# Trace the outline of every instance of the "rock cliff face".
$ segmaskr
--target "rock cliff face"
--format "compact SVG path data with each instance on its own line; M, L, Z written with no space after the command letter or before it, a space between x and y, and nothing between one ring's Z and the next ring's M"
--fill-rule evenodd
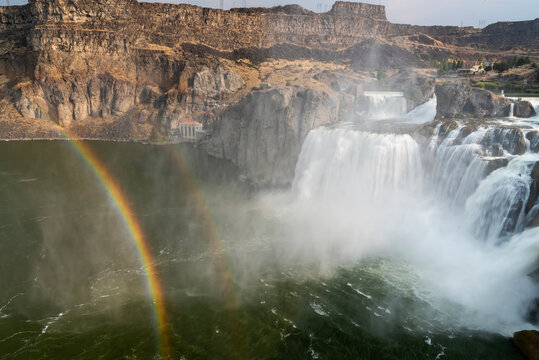
M230 107L223 112L213 126L213 135L207 147L208 153L216 157L229 160L238 166L243 175L258 185L264 186L271 185L275 186L288 185L294 177L294 172L303 141L310 130L317 127L337 122L339 112L340 100L326 93L318 90L294 87L284 87L266 91L256 91L250 94L237 104Z
M0 7L0 138L49 138L66 131L73 136L102 139L141 140L168 138L183 120L197 120L215 131L209 146L211 154L234 161L248 177L262 184L283 184L289 181L303 138L311 127L334 122L340 115L353 113L354 104L364 87L405 91L410 107L424 103L433 93L433 75L424 73L431 64L457 54L463 56L473 54L469 48L445 47L444 43L490 45L498 28L424 27L389 23L383 6L338 1L328 13L314 13L295 5L266 8L235 9L224 11L183 4L144 3L133 0L30 0L26 6ZM467 101L446 107L448 112L471 112L478 116L505 115L509 110L508 104L486 93L468 90ZM514 44L519 45L517 33L525 30L534 34L536 22L500 25ZM258 91L262 83L271 83L279 89ZM523 105L516 108L518 114L530 111ZM534 44L534 36L520 43ZM496 35L497 46L506 44Z
M237 93L247 94L249 88L242 76L230 69L217 68L222 59L236 61L247 59L257 62L270 58L302 59L310 58L339 63L350 63L354 71L398 68L406 66L423 66L430 56L443 56L430 49L417 47L413 50L391 42L391 37L421 33L437 36L444 41L472 36L479 42L481 31L469 28L425 27L391 24L386 18L384 6L338 1L329 12L317 14L293 5L273 8L236 9L225 11L182 4L139 3L135 0L32 0L25 6L0 7L0 74L7 78L0 85L9 88L4 99L12 103L23 117L51 121L64 127L82 127L87 120L111 119L127 116L134 117L142 137L164 132L170 125L202 113L210 113L238 98ZM521 31L534 24L511 24L509 30ZM147 114L140 114L143 107Z

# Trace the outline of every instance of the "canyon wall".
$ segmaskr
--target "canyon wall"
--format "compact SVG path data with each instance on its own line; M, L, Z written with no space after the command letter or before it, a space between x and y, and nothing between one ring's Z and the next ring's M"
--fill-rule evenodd
M347 74L365 72L357 82L372 81L373 74L395 70L404 72L448 58L453 53L444 44L476 43L505 45L508 38L514 45L533 44L537 37L537 21L490 26L483 30L468 28L433 26L429 27L393 24L388 21L384 6L338 1L328 13L314 13L295 5L266 8L233 9L226 11L183 4L144 3L133 0L33 0L23 6L0 7L0 110L11 119L34 119L73 129L73 133L88 137L117 138L116 123L127 124L123 129L133 129L122 135L122 139L166 137L181 120L197 120L209 124L219 117L220 112L243 98L266 81L270 74L282 72L281 78L277 77L278 86L296 81L300 86L313 87L328 91L327 86L316 71L333 73L337 67L348 66ZM274 70L264 75L259 64L271 60L297 61L293 70ZM304 72L303 60L318 61L317 69L311 69L312 74ZM425 37L430 44L412 42L410 35ZM519 42L519 35L523 30L532 34Z

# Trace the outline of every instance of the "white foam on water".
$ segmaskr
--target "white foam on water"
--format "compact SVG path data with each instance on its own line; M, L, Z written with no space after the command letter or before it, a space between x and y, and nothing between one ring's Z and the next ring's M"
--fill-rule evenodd
M491 133L480 128L456 145L460 129L456 129L441 142L433 140L431 148L434 163L432 168L424 168L419 146L410 135L378 134L338 127L314 129L308 136L301 151L291 192L285 205L277 211L292 232L286 247L286 256L309 258L328 268L356 263L367 257L378 256L409 264L413 271L416 294L436 308L443 308L449 303L455 305L444 310L452 325L509 334L514 331L533 327L522 319L529 302L537 295L537 287L527 275L533 268L539 253L539 229L526 230L519 224L501 241L500 232L512 204L522 206L521 199L527 197L524 184L529 185L528 165L536 155L513 156L510 165L487 176L480 143L487 136L511 136L510 132ZM358 294L371 298L350 285Z

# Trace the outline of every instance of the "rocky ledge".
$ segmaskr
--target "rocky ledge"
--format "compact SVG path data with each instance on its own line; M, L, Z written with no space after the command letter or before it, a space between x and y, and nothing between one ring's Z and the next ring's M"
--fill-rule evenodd
M536 116L535 110L532 104L527 101L512 100L505 97L496 95L489 91L472 87L461 82L442 82L436 85L435 91L437 98L437 118L444 118L473 117L510 117L513 104L513 116L517 117L526 118Z

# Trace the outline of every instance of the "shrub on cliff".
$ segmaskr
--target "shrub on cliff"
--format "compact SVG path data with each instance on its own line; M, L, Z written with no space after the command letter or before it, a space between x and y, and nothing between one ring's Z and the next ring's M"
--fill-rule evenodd
M463 67L465 61L461 60L453 61L452 60L448 61L446 60L442 62L438 71L439 74L446 74L451 71L454 71Z
M531 59L528 57L514 57L514 58L508 61L506 61L494 63L493 68L496 71L501 72L499 73L506 71L511 68L518 67L522 67L520 66L531 64Z

